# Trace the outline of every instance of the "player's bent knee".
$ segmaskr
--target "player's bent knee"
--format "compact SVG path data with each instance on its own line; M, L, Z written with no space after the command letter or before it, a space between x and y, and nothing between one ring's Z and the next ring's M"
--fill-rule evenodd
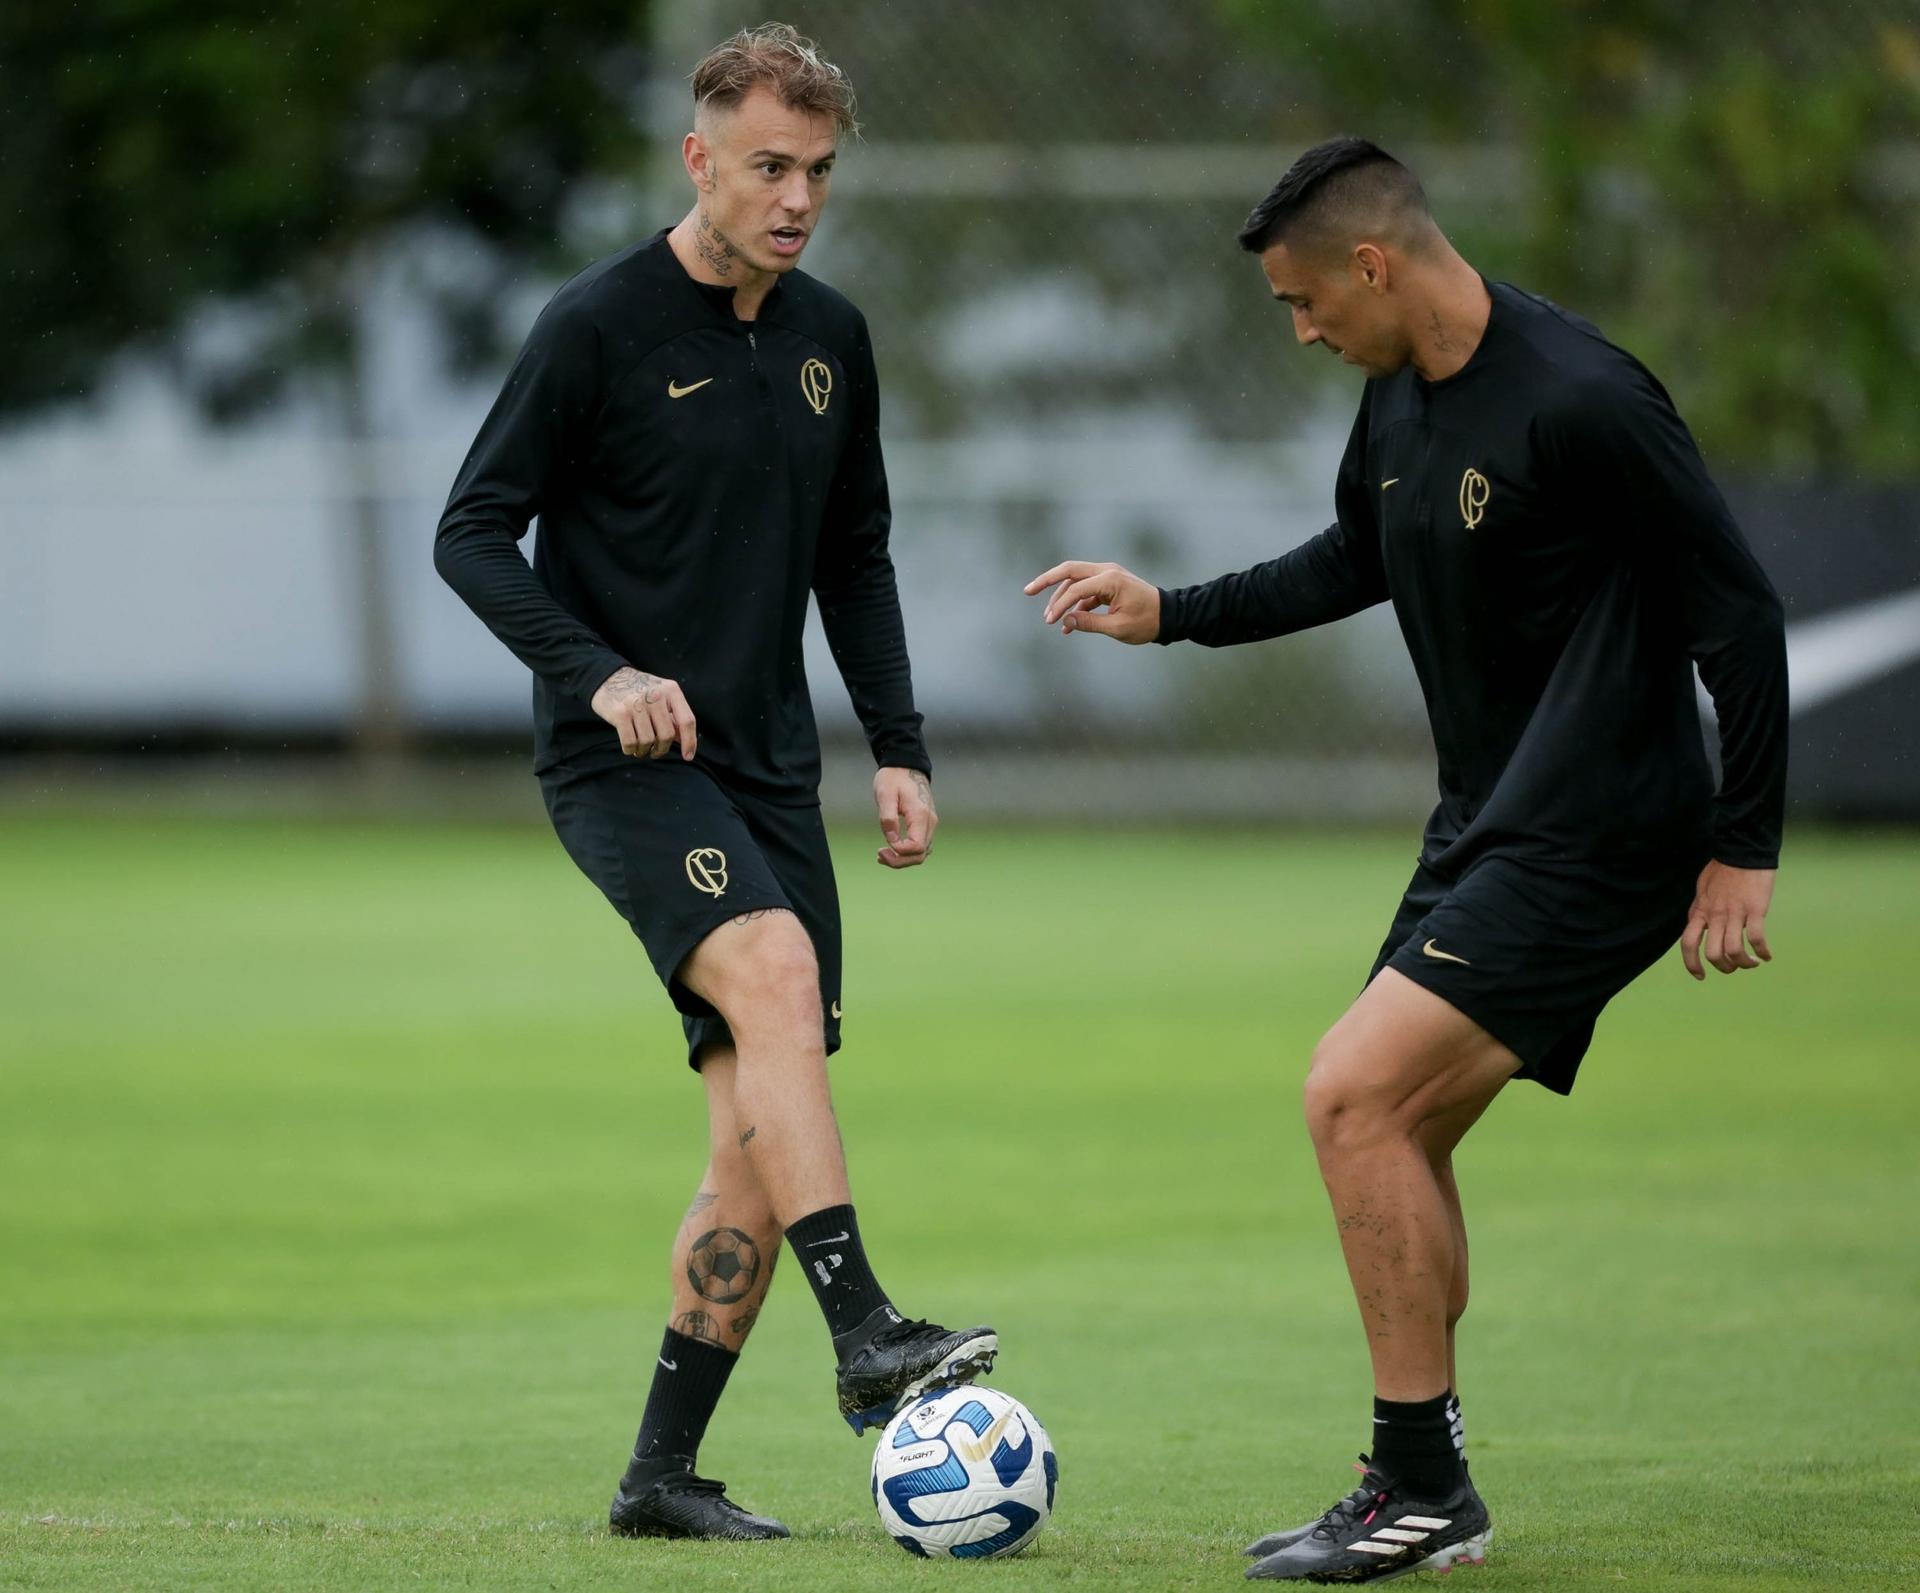
M792 915L782 915L779 925L755 936L750 944L730 949L723 963L713 970L706 993L737 1035L749 1032L762 1023L788 1024L810 1020L817 1024L820 1001L818 960L806 931Z
M735 920L714 929L695 949L683 966L683 979L727 1015L729 1007L810 992L818 998L818 963L811 939L795 915L783 909L745 923Z
M1316 1149L1327 1150L1336 1144L1350 1123L1355 1104L1354 1096L1338 1066L1324 1059L1322 1051L1318 1050L1303 1086L1303 1110L1309 1132Z
M1303 1110L1314 1148L1321 1153L1349 1148L1405 1131L1379 1088L1368 1085L1359 1059L1333 1032L1319 1043L1303 1087Z
M1310 1114L1318 1107L1329 1107L1345 1087L1345 1075L1350 1071L1352 1059L1348 1048L1342 1041L1337 1028L1323 1035L1314 1048L1304 1083L1304 1097Z

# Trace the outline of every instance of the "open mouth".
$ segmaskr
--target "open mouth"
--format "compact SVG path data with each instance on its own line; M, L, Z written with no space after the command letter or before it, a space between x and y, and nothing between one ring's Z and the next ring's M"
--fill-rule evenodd
M797 227L775 228L770 235L776 251L785 254L797 254L804 245L807 235L805 231Z

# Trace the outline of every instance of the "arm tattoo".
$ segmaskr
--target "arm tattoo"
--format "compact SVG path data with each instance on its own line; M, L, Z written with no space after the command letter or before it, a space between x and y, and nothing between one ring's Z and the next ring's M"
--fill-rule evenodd
M717 1192L702 1188L696 1193L686 1215L690 1218L702 1212L717 1201L718 1197Z
M690 1284L700 1297L715 1304L737 1304L751 1293L762 1269L762 1260L758 1246L748 1234L736 1228L722 1227L708 1232L695 1240L688 1253L686 1275Z
M739 1146L743 1151L747 1146L757 1135L757 1127L750 1125L738 1137Z
M771 907L745 912L735 916L731 921L734 925L741 926L758 920L775 913L791 913L791 909L783 907Z
M729 1325L732 1332L737 1336L744 1336L751 1328L757 1318L760 1307L750 1307L740 1316L733 1318Z
M695 240L696 251L715 273L722 276L730 275L733 263L739 252L726 235L713 225L705 212L701 210Z
M723 1348L717 1320L709 1313L698 1310L690 1310L673 1319L670 1325L677 1332L689 1338Z

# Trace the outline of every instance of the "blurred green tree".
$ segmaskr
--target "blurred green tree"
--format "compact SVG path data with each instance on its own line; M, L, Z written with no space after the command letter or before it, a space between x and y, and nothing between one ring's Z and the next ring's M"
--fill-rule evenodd
M1670 382L1710 458L1771 471L1912 475L1920 463L1920 118L1920 9L1908 0L1809 6L1770 0L1379 0L1220 0L1222 13L1245 41L1270 53L1279 85L1273 130L1303 144L1336 131L1363 132L1416 158L1433 145L1491 144L1517 151L1521 173L1515 191L1480 196L1469 229L1500 255L1499 271L1593 318Z
M402 739L389 605L380 576L374 487L365 463L369 423L363 371L364 299L373 270L396 245L436 233L459 240L460 272L434 276L428 287L456 366L484 359L499 336L504 283L552 257L570 184L621 163L637 134L646 0L486 0L451 6L427 0L328 0L327 4L274 6L254 0L85 0L85 4L0 6L0 206L8 221L0 251L8 292L0 297L0 415L86 397L116 358L135 350L165 356L183 386L216 418L234 419L276 396L296 377L323 387L336 407L361 584L362 748L379 754ZM207 336L209 307L221 306L217 336Z

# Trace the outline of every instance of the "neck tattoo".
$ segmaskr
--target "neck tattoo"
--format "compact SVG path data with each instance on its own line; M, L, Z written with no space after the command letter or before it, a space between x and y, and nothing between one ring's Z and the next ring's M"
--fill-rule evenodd
M1455 351L1454 346L1448 338L1437 311L1433 309L1430 313L1430 332L1436 349L1440 352L1449 354Z
M700 256L717 275L728 276L739 252L720 230L713 225L705 212L701 210L695 240L695 247Z

